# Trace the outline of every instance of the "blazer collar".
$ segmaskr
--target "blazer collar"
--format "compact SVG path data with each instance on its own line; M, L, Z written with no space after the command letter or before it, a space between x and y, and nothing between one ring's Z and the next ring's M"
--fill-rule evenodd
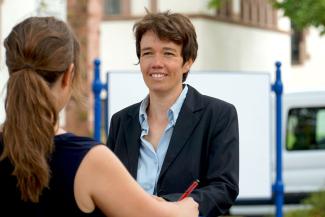
M128 113L128 117L127 122L125 125L124 132L126 143L128 158L128 163L127 167L131 175L136 179L137 175L138 160L139 156L140 144L141 127L139 121L139 111L140 103L137 103Z
M188 85L189 89L185 100L176 123L165 158L162 167L159 178L161 178L164 174L168 168L173 162L176 158L190 137L192 133L199 121L201 116L202 112L199 112L205 107L201 101L202 95L192 87Z

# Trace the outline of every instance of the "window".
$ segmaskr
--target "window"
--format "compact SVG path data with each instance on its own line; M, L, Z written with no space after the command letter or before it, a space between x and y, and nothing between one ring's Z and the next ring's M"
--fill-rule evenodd
M291 64L294 65L303 64L305 59L309 58L306 52L306 43L305 39L306 35L306 31L300 31L296 28L295 28L293 24L291 24Z
M288 151L301 150L308 150L325 149L325 107L312 107L310 108L298 108L290 109L288 118L287 127L286 147Z
M114 16L129 15L130 13L130 0L104 0L104 8L103 6L105 16Z
M269 1L265 0L241 0L240 11L240 16L243 22L254 25L264 27L276 27L277 25L277 13L276 9L274 9Z
M107 15L117 15L121 14L121 1L119 0L104 0L104 13Z

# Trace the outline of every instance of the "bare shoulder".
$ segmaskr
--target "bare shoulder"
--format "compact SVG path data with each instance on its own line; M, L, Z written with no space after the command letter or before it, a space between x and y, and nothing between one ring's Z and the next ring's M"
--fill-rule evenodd
M119 167L123 167L122 164L114 154L107 146L102 144L99 144L90 149L89 151L83 160L80 166L81 169L85 169L88 173L94 175L95 178L97 174L98 176L102 177L102 173L107 174L107 171L116 170L118 166Z
M112 152L107 146L102 144L99 144L90 149L85 158L87 159L85 160L93 161L91 162L95 163L99 161L106 161L108 157L109 159L114 158L115 158L114 154Z

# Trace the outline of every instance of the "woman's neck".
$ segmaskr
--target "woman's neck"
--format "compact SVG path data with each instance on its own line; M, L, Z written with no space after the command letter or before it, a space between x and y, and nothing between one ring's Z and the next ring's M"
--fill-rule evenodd
M58 135L66 133L66 131L57 124L54 129L55 131L55 135Z
M173 93L162 95L153 94L149 94L149 104L147 112L155 116L163 116L167 115L167 112L176 101L181 94L182 93L182 89L181 89L178 91Z

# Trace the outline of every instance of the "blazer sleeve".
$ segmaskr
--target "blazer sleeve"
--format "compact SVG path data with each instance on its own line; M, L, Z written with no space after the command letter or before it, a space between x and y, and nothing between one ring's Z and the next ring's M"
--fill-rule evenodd
M208 144L210 147L208 156L206 160L207 162L207 175L204 177L197 190L194 190L190 196L199 203L200 215L207 217L215 217L227 213L229 209L233 204L238 195L239 191L238 182L239 184L239 143L238 120L237 113L235 107L233 105L224 107L222 113L218 115L219 117L215 124L215 129L214 134ZM177 201L181 194L173 194L163 195L162 197L170 201Z

